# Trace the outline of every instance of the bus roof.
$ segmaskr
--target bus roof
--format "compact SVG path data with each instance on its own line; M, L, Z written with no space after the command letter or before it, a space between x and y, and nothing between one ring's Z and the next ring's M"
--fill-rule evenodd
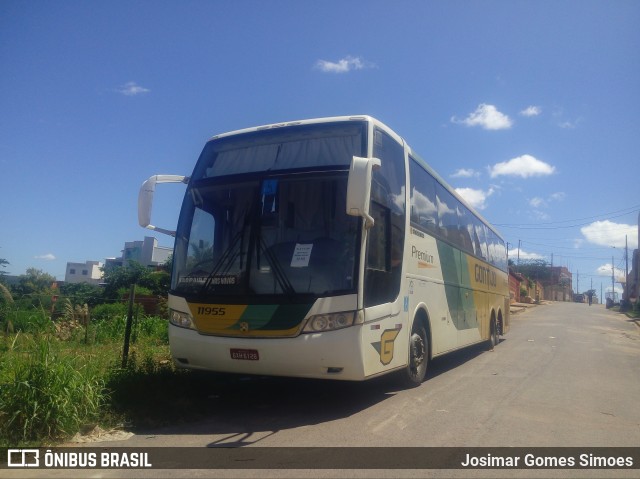
M368 122L372 121L376 123L381 123L368 115L357 115L355 116L347 116L325 117L291 121L269 124L253 127L232 131L216 135L210 138L210 140L214 140L231 136L255 132L294 126L317 124L337 122L362 121Z

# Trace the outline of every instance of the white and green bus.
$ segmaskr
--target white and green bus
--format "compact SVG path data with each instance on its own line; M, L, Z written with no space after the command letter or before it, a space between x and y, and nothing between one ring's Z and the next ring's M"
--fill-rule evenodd
M485 342L492 347L509 328L509 298L506 248L499 233L453 191L394 131L368 115L307 120L250 128L215 136L207 142L190 177L156 174L142 185L139 198L140 226L175 236L172 278L168 301L170 312L169 338L172 356L178 367L234 373L351 380L364 380L395 371L411 386L423 382L430 359L470 345ZM176 231L151 226L150 214L156 183L184 182L187 186Z

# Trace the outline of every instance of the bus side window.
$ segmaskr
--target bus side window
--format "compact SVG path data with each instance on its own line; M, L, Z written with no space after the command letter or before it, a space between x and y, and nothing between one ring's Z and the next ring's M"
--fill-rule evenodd
M488 256L487 250L486 229L479 219L474 217L474 248L476 256L486 260Z
M458 218L456 208L457 202L451 193L438 183L436 187L436 192L438 215L438 231L441 236L454 244L459 244L458 229Z
M470 231L473 229L473 220L472 215L466 207L460 203L458 203L457 209L459 225L459 239L460 245L465 252L470 253L474 252Z
M435 181L433 177L418 164L415 160L411 159L410 163L411 183L411 209L410 211L412 223L431 232L435 232L437 223L437 211L435 187Z

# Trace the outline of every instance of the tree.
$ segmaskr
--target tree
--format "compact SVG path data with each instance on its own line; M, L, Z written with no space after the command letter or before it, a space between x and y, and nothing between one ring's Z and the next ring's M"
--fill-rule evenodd
M19 278L18 284L14 287L15 291L22 295L27 295L48 294L51 292L51 288L54 282L56 282L56 278L49 274L35 268L28 268L25 275L21 275Z
M118 299L122 296L118 293L123 289L128 289L134 283L149 290L153 295L160 296L166 296L170 285L170 275L165 269L157 270L145 266L135 261L129 261L127 266L120 266L103 269L104 274L103 280L106 285L104 291L104 295L106 299Z
M0 258L0 267L5 268L6 268L6 266L10 264L6 259L2 258ZM3 270L0 270L0 276L7 274L7 272Z
M163 270L150 272L144 279L141 285L151 290L152 293L157 296L166 296L170 287L170 274Z
M15 300L24 307L42 307L49 308L51 304L53 291L52 286L56 281L55 277L36 268L28 268L25 275L20 276L17 283L11 287Z
M173 255L171 254L166 261L166 262L161 265L161 270L166 272L169 274L171 274L173 267Z
M103 290L100 286L84 283L68 283L61 286L61 294L70 298L73 304L87 304L90 308L102 302Z
M104 294L107 299L119 299L119 290L123 288L129 288L131 284L138 284L144 287L144 278L149 275L150 271L146 266L134 261L129 261L127 266L118 266L103 269L104 275L103 280L106 284Z
M542 281L547 280L551 278L551 271L550 264L543 260L529 260L520 264L517 269L519 273L521 273L531 280L537 280Z

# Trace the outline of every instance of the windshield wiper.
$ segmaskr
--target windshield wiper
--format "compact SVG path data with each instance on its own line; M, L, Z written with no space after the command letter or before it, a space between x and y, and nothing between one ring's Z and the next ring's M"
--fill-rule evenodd
M275 279L282 290L286 295L292 296L296 294L296 292L283 269L282 268L279 261L272 251L267 247L261 236L258 240L258 249L257 247L258 258L257 265L259 269L260 259L259 253L262 251L274 274Z
M228 248L224 251L222 255L207 278L201 289L200 294L203 294L207 292L213 280L220 272L225 273L229 271L236 259L242 252L242 250L245 227L243 227L232 239Z

